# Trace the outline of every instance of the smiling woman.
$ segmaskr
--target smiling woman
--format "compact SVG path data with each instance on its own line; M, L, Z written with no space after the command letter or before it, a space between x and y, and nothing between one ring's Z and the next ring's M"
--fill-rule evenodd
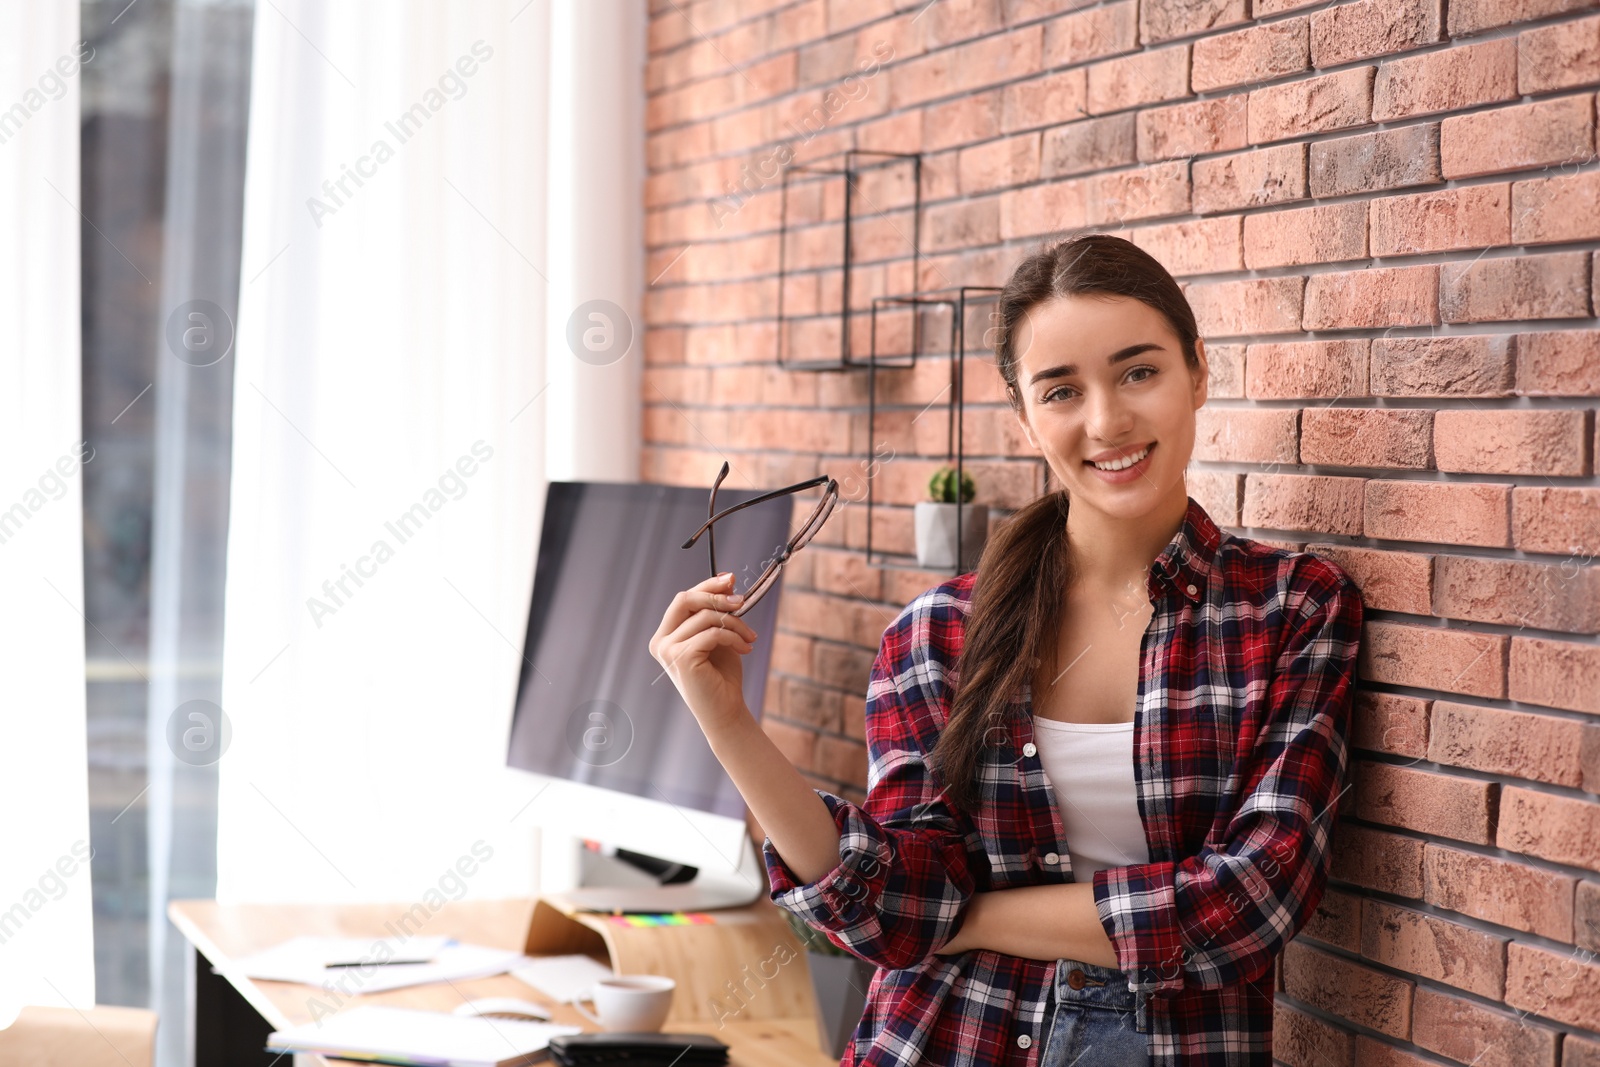
M992 533L976 573L961 574L915 597L888 627L869 679L865 717L869 790L860 805L819 789L819 808L762 741L709 734L768 835L763 848L775 901L852 953L881 967L843 1066L957 1062L1018 1067L1271 1064L1275 960L1320 902L1331 862L1330 838L1345 765L1363 604L1355 585L1328 560L1224 533L1188 491L1185 475L1207 391L1207 357L1184 293L1161 263L1125 239L1094 233L1040 249L1018 264L998 301L996 359L1014 415L1062 488L1022 507Z

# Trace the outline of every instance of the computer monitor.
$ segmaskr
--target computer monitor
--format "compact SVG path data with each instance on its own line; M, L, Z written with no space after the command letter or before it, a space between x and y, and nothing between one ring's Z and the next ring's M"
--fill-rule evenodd
M631 888L593 886L562 894L580 906L607 911L684 911L746 905L767 892L766 873L745 826L746 804L715 756L696 719L648 646L673 596L712 575L705 534L687 551L681 545L708 517L709 489L652 484L554 481L548 488L508 751L508 765L543 779L528 811L534 822L551 830L698 869L689 883ZM789 496L742 509L714 526L717 570L734 572L742 589L788 541L796 497ZM762 638L742 659L744 700L754 716L761 716L782 580L743 617ZM718 511L760 495L764 490L725 487L716 494Z

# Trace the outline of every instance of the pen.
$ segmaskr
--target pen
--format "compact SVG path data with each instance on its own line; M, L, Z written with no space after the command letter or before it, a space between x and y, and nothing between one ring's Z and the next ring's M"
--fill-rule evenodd
M326 969L374 966L422 964L432 963L435 957L418 958L360 961L327 963L323 965Z

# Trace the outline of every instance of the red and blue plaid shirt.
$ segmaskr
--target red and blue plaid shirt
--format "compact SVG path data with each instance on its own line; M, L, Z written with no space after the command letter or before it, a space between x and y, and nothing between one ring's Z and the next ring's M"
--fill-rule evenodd
M1155 610L1142 641L1133 738L1135 788L1151 861L1093 872L1093 902L1131 988L1148 994L1150 1060L1155 1066L1270 1064L1276 957L1310 917L1323 893L1331 860L1330 837L1345 778L1354 673L1363 613L1359 590L1339 567L1312 553L1291 552L1223 533L1191 496L1182 526L1147 572L1147 588ZM955 933L972 893L1075 881L1055 794L1036 753L1028 687L1011 703L1008 744L986 749L979 775L982 805L970 814L947 805L925 761L951 710L949 701L976 574L967 572L920 594L889 624L872 670L867 697L868 792L861 806L819 789L841 832L840 863L820 880L802 885L766 837L763 850L773 901L878 969L843 1066L1034 1067L1046 1036L1054 963L983 950L935 955Z

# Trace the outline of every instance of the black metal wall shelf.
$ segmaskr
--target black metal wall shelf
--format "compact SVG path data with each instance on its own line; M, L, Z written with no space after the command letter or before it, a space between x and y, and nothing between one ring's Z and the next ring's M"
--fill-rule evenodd
M780 207L780 258L778 279L777 336L777 362L782 369L794 371L828 371L864 367L870 364L851 358L851 309L852 234L855 217L854 202L859 176L866 172L896 165L909 165L912 172L911 234L909 238L914 286L920 286L921 155L917 153L897 153L851 149L807 163L789 166L783 170ZM844 178L839 325L840 343L837 359L799 361L785 358L789 346L784 294L788 277L788 248L793 231L790 225L789 203L791 179L794 174ZM878 162L859 162L866 158L874 158ZM843 165L827 165L836 160Z
M952 461L956 470L957 500L956 520L957 536L954 576L963 573L962 520L960 492L964 457L964 365L967 354L966 329L969 304L978 305L995 301L1002 290L998 287L965 285L900 296L882 296L874 298L871 311L870 348L868 362L868 449L871 454L876 436L877 401L876 372L880 366L900 368L914 367L920 346L920 309L931 306L949 307L951 316L949 401L947 407L947 461ZM909 362L892 364L878 362L878 309L886 304L911 306L913 323ZM904 557L884 556L874 561L872 549L873 478L868 477L866 563L881 568L927 570L914 562L907 564Z

